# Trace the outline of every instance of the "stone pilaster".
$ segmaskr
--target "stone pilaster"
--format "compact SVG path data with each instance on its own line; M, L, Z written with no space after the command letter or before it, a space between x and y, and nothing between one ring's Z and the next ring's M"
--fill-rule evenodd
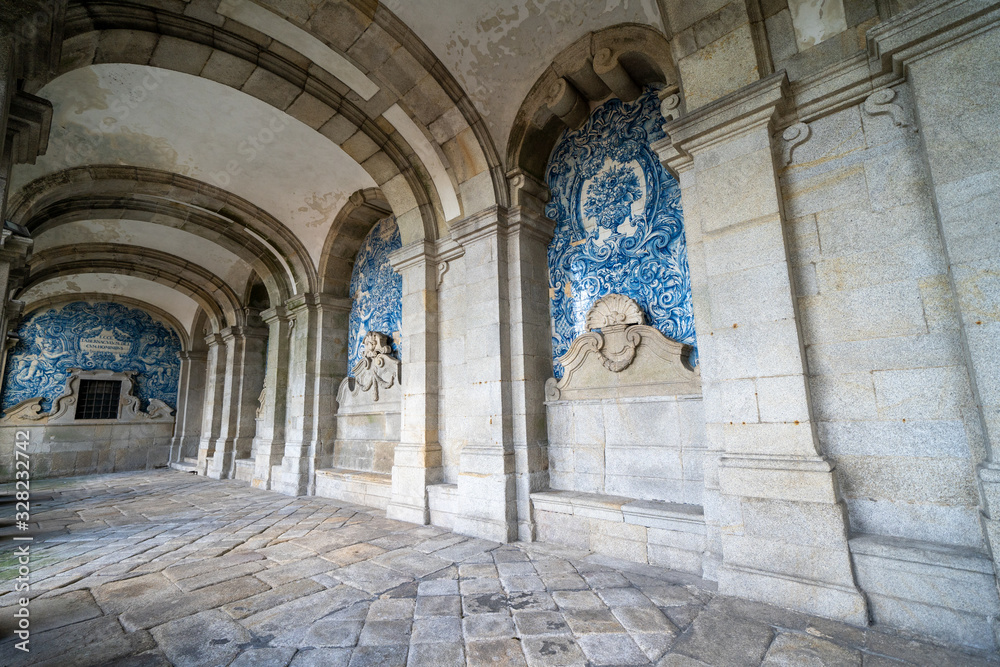
M220 432L214 447L214 459L208 470L208 475L216 479L234 477L235 459L249 457L255 426L255 417L257 402L263 382L263 348L267 331L261 327L233 326L223 330L221 335L225 345L225 356L226 360Z
M235 418L235 429L233 435L235 459L251 458L252 443L256 433L256 414L259 408L258 400L265 380L265 349L269 333L266 327L249 325L244 328L243 335L242 356L237 361L237 369L239 376L238 402L234 404ZM256 312L248 313L248 322L259 321Z
M291 328L284 453L280 467L272 472L272 489L288 495L305 495L314 493L316 469L331 465L336 429L336 390L346 373L346 344L351 300L324 294L299 294L285 303L294 324Z
M529 494L548 488L548 456L544 384L552 374L551 347L551 329L548 293L547 248L554 232L554 223L543 215L548 195L547 187L519 170L508 175L513 205L508 211L507 243L508 257L510 352L509 363L516 498L518 523L517 536L521 541L534 541L535 533Z
M401 375L402 395L400 441L395 447L392 474L392 494L387 510L387 517L422 524L430 522L426 486L442 481L442 456L438 438L438 316L437 265L432 242L418 241L397 250L390 258L394 270L402 275L402 364Z
M178 355L180 362L179 377L174 435L171 442L170 462L180 462L185 458L197 455L204 396L207 353L203 352L189 351L180 351Z
M1000 365L1000 313L996 301L1000 272L1000 176L996 159L1000 146L996 127L999 116L995 105L989 101L996 97L996 55L1000 46L1000 3L935 0L874 28L869 35L869 55L878 57L883 67L909 79L915 106L912 114L922 137L938 223L948 265L949 286L958 310L955 328L961 342L977 407L976 414L966 416L972 458L979 459L978 481L982 500L982 519L986 544L991 552L995 571L1000 574ZM890 98L883 107L895 117L910 117L905 101Z
M722 562L717 571L720 592L859 624L867 624L867 604L855 585L847 540L847 519L830 462L820 452L811 413L802 342L783 231L782 198L778 188L772 139L773 121L782 110L788 92L784 73L762 80L666 125L670 137L653 146L666 166L680 176L699 348L709 450L721 453L717 469L719 504L704 509L720 527ZM706 479L714 481L716 471L707 470Z
M464 249L467 301L466 362L469 404L475 407L475 439L470 438L461 453L458 486L462 514L456 519L455 532L502 542L513 541L517 536L517 514L511 404L509 356L511 351L509 306L508 247L506 236L506 211L493 207L453 225L452 236Z
M252 448L255 459L255 469L252 486L270 490L272 481L272 469L280 464L284 452L286 404L288 389L290 334L290 317L285 306L276 306L260 314L268 328L266 371L264 382L263 397L256 420L256 430Z
M206 368L202 422L198 453L198 475L208 475L209 466L215 455L215 445L220 433L222 421L226 367L226 356L222 335L213 332L204 338L208 348L206 358Z

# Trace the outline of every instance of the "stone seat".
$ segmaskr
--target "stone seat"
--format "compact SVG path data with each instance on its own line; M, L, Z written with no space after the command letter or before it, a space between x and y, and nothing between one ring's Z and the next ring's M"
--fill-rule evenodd
M197 472L197 457L185 457L180 461L172 462L168 463L170 468L184 472Z
M390 474L338 468L316 470L316 495L342 500L369 507L385 510L390 500L392 483Z
M705 548L705 525L703 507L698 505L633 499L628 497L560 490L547 490L530 494L539 539L553 541L623 559L665 567L698 575L702 575L702 553Z
M245 482L248 484L252 484L255 466L255 460L252 458L247 458L243 459L236 459L234 462L235 465L234 478Z

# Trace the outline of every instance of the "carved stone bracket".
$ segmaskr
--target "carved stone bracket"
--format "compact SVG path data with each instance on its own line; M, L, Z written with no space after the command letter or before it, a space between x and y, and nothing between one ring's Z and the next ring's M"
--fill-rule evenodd
M888 115L896 126L907 128L913 132L917 130L909 113L899 104L893 102L898 94L891 88L884 88L869 95L863 104L863 109L869 116Z
M390 354L391 348L388 335L382 332L370 331L363 337L361 358L352 370L354 377L345 378L342 382L338 395L338 401L343 402L345 390L356 396L362 392L371 392L373 401L377 402L380 397L380 390L390 389L399 383L400 377L401 362Z
M445 260L441 260L437 267L437 274L436 285L439 289L442 286L445 275L449 269L449 262Z
M811 137L811 127L806 123L802 122L798 122L786 128L782 133L782 139L784 142L782 149L782 166L788 166L791 162L794 149L803 144Z
M675 93L664 96L661 101L660 108L660 112L665 121L664 130L666 133L666 123L675 120L681 116L681 105L682 99L679 93Z
M546 400L563 400L569 398L594 398L610 396L636 396L648 393L665 393L685 394L700 393L700 374L686 362L692 348L666 338L656 327L645 325L643 312L635 301L621 294L612 294L598 300L587 314L586 325L589 331L576 338L565 355L558 360L566 370L562 379L550 378L545 385ZM635 363L642 354L645 362Z

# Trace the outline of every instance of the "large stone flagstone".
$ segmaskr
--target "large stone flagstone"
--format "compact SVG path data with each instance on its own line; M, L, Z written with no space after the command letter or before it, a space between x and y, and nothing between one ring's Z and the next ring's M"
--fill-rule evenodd
M12 542L6 538L0 557L0 665L102 666L106 665L268 667L511 665L650 665L661 666L799 665L875 667L885 665L983 665L1000 663L996 655L974 655L870 628L858 628L716 594L710 583L682 574L545 543L498 544L454 534L443 529L388 520L382 512L318 497L295 498L169 470L41 481L33 485L31 563L31 653L16 651L11 634L18 595L13 591Z

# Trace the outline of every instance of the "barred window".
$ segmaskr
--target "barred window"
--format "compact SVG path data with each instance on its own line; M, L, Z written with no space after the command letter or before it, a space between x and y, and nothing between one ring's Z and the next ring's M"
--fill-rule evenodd
M119 415L119 405L121 386L121 381L95 380L81 379L79 389L75 416L76 420L87 419L117 419Z

